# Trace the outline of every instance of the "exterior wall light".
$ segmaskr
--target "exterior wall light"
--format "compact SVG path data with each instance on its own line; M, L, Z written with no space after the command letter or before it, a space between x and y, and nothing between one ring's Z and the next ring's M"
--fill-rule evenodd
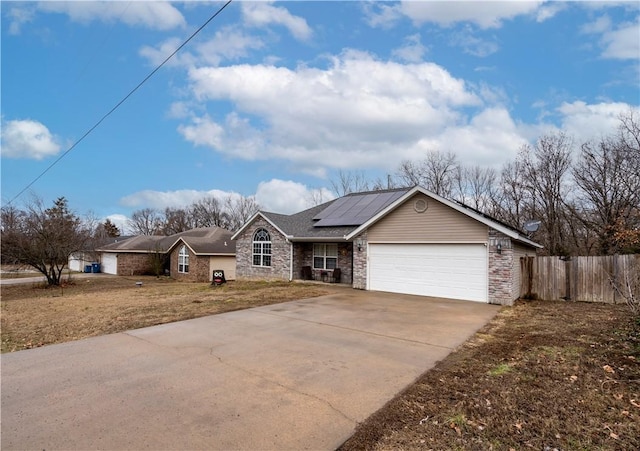
M502 246L500 242L499 241L496 247L497 254L501 254L502 252Z
M358 250L358 251L362 251L364 246L364 242L362 238L358 237L360 238L357 238L356 243L355 243Z

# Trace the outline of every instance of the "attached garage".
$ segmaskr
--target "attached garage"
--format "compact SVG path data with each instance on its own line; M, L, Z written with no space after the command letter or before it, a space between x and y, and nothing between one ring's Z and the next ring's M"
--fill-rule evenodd
M117 275L117 261L118 255L114 253L109 253L103 252L101 256L101 270L103 273Z
M209 278L211 282L213 275L213 271L218 270L223 270L225 275L226 280L236 280L236 269L235 258L224 257L218 256L210 257L209 264Z
M482 302L488 302L488 262L487 247L482 244L404 244L369 244L369 255L368 289L373 290L427 296L441 297Z

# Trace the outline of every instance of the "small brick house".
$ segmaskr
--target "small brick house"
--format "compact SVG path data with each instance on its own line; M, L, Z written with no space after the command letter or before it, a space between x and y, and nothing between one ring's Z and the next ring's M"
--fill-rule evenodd
M214 270L223 270L227 280L235 280L236 274L235 242L231 238L231 231L217 227L193 229L170 236L136 236L114 242L98 249L102 272L119 275L154 275L158 270L178 280L201 282L211 281Z
M421 187L350 194L292 215L285 215L260 211L248 220L232 237L236 242L236 275L240 278L279 279L284 280L311 279L350 284L353 288L511 305L520 295L520 257L531 256L542 246L528 239L525 234L462 204L445 199Z

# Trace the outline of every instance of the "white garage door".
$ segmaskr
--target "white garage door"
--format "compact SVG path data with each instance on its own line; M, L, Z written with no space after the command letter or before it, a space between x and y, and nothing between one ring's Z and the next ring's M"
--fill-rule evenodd
M487 286L488 280L486 247L482 244L369 244L369 266L368 289L373 290L418 295L487 302Z
M101 271L104 273L117 275L117 254L103 253L101 257Z

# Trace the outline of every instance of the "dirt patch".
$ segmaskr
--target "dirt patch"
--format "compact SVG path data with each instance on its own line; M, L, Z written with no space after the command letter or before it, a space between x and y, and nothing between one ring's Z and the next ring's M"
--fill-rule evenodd
M78 278L63 287L45 288L44 284L7 285L1 287L1 324L2 352L10 352L149 326L298 299L320 296L338 288L327 285L281 282L250 281L245 282L231 281L221 286L214 287L207 283L184 283L162 278L146 277L97 277L85 279Z
M434 449L495 450L526 449L549 450L620 449L640 449L640 321L631 317L626 306L559 302L520 302L515 307L504 309L473 338L358 427L356 433L342 446L342 450Z

